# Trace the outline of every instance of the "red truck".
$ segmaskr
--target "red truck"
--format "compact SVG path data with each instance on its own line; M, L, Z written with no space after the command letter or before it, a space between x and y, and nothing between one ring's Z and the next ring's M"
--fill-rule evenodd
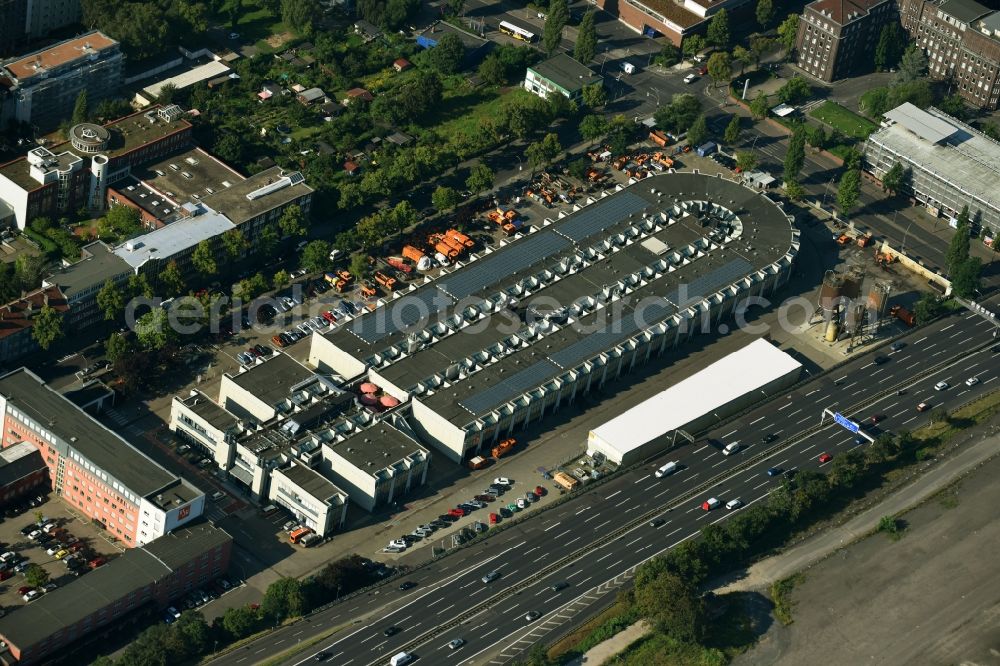
M910 327L914 327L916 323L914 315L909 311L901 306L895 305L890 308L890 315L898 319Z

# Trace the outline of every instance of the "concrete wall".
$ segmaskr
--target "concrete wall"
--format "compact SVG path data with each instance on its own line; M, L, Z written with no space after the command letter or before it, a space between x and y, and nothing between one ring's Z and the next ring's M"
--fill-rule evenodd
M248 415L263 423L273 418L276 414L275 410L238 384L228 375L224 375L221 381L219 403L223 408L239 416Z
M414 428L423 441L432 445L449 459L455 462L461 462L466 449L466 432L435 412L416 398L411 401L412 409L412 420Z
M347 379L352 379L361 375L366 369L365 364L348 353L340 349L332 342L321 335L312 335L308 363L323 372L333 372Z

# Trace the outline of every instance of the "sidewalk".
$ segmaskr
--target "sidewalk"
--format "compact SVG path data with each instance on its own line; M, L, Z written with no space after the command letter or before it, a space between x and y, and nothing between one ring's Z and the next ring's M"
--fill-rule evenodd
M757 562L741 577L714 589L715 594L766 589L772 584L810 567L876 529L881 516L898 515L917 506L1000 452L1000 424L989 424L983 428L984 432L972 432L953 446L965 447L941 462L928 462L923 468L924 472L911 484L899 490L843 524L817 535L779 555ZM570 666L600 666L648 633L649 629L641 620L611 638L590 649L579 659L570 662Z

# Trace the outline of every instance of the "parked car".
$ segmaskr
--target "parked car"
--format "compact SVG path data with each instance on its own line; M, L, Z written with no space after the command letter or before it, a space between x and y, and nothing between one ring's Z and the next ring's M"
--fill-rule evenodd
M498 477L493 480L493 486L504 486L509 487L513 485L513 481L506 477Z
M818 459L821 464L824 464L828 462L832 459L832 456L828 453L825 452L821 454L820 455Z
M683 80L685 84L691 84L700 78L695 73L691 73L685 76Z

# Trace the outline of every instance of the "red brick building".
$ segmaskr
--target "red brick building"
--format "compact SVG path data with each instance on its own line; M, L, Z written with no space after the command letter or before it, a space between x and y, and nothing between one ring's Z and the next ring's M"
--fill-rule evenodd
M32 330L34 318L42 308L48 306L61 315L65 314L69 308L66 298L58 287L53 286L36 290L17 300L0 307L0 362L9 363L40 349L32 334Z
M46 484L48 479L48 469L36 448L27 443L0 450L0 506L4 506Z
M628 26L643 34L651 37L664 36L676 45L680 47L683 36L690 34L695 27L703 23L705 19L679 3L672 0L594 0L597 6L617 17Z
M873 54L883 27L891 21L895 21L897 16L894 4L891 0L816 0L806 6L801 16L796 43L797 64L807 73L819 79L829 82L852 76L873 67Z
M20 664L43 663L47 656L81 639L100 640L101 628L127 619L140 621L150 617L158 617L158 612L186 594L225 574L230 562L232 539L226 532L207 523L198 523L160 537L142 547L129 550L98 569L42 596L35 601L0 618L0 636L6 645L0 651L0 661Z

